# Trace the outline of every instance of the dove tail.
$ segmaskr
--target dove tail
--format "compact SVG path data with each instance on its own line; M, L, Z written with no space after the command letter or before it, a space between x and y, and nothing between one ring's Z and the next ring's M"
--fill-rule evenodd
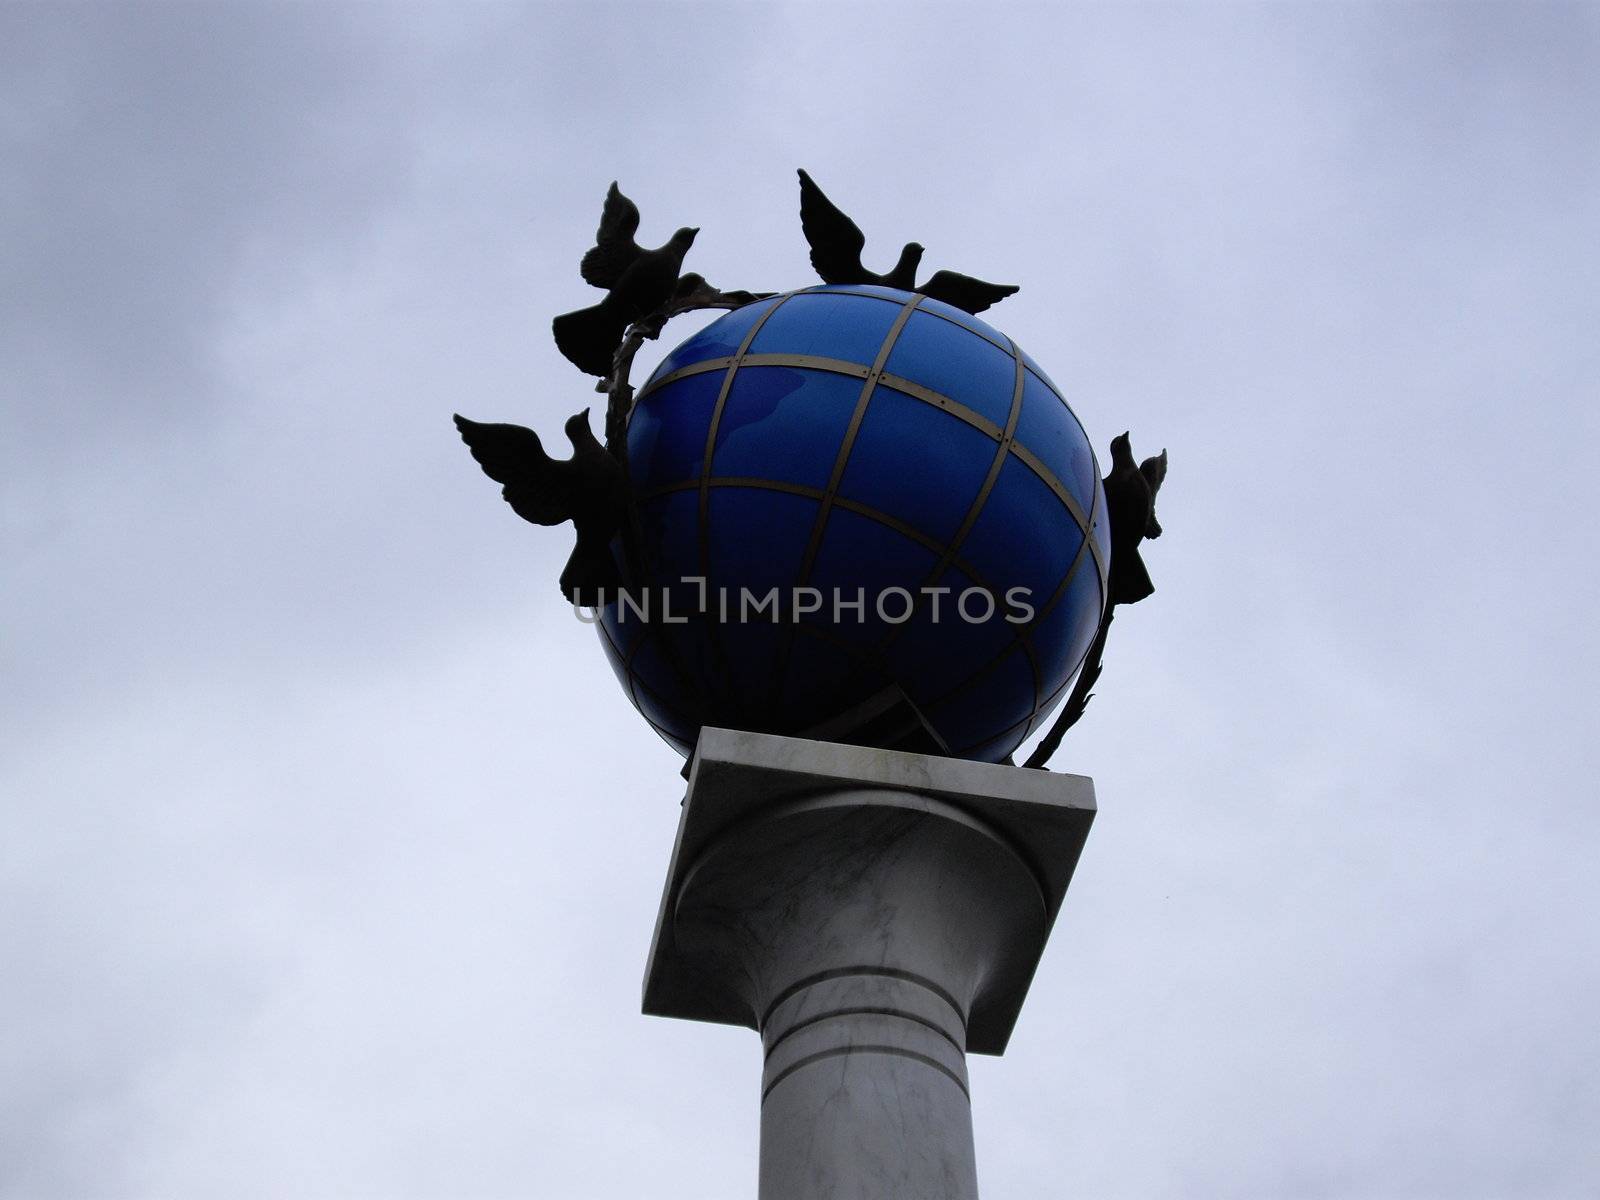
M622 577L609 545L600 539L579 539L560 578L561 591L571 603L584 607L597 607L609 601L615 601L623 585Z
M563 355L583 372L603 378L611 373L616 352L621 344L627 323L626 317L619 314L616 305L610 303L609 298L597 305L557 316L551 324L557 346Z
M1108 602L1113 605L1124 605L1136 603L1150 596L1155 590L1147 569L1137 547L1126 553L1125 561L1113 555L1109 575Z

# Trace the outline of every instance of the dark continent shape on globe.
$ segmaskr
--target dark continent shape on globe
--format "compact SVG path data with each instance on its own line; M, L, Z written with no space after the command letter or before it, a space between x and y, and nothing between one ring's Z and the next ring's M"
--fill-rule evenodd
M1041 370L1006 337L975 317L925 297L878 286L825 286L784 294L734 310L673 349L638 394L626 438L633 493L633 555L613 544L625 575L650 607L647 619L616 601L601 610L598 624L608 656L632 702L664 739L687 756L703 725L892 746L898 743L865 726L852 737L849 714L872 710L890 695L918 716L928 743L955 757L1000 762L1045 721L1080 666L1103 612L1108 546L1099 468L1081 423ZM817 589L821 604L792 621L776 622L753 608L775 589L786 599L798 588Z

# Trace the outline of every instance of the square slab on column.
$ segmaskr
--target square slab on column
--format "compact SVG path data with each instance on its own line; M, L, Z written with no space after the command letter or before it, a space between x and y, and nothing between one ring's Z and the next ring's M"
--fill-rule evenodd
M1087 777L934 756L707 727L701 732L652 944L644 985L643 1010L646 1014L751 1027L750 1016L676 950L671 919L687 869L711 840L730 824L777 804L826 791L866 788L896 790L930 797L954 806L999 832L1031 867L1041 886L1047 911L1046 936L1032 951L1027 971L999 981L970 1016L967 1050L977 1053L1002 1054L1018 1015L1042 950L1077 863L1096 809L1092 781Z

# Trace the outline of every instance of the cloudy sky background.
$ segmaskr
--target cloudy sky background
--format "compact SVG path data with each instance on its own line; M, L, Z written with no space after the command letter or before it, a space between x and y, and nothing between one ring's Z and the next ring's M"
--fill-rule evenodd
M593 396L548 339L549 316L590 301L575 271L613 177L641 204L645 242L698 223L691 265L725 287L784 288L809 283L793 169L804 164L862 226L882 263L912 237L941 265L1023 285L992 314L1062 385L1099 445L1129 427L1137 450L1171 449L1154 598L1117 621L1101 692L1056 765L1095 777L1102 810L1007 1057L972 1063L980 1175L985 1197L1577 1197L1600 1185L1600 906L1594 457L1600 448L1600 7L1523 5L1073 7L4 5L0 11L0 1193L6 1200L301 1197L735 1198L754 1194L760 1048L749 1032L641 1017L638 990L681 795L677 758L637 718L553 585L569 544L515 520L454 438L449 412L557 429Z

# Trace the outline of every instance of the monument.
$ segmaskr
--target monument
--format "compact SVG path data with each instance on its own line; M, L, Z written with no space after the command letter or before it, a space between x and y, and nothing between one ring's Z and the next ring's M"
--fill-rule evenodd
M1151 594L1138 543L1161 532L1152 510L1167 455L1135 463L1126 433L1112 441L1112 471L1102 480L1090 440L1058 387L1012 339L975 315L1019 290L944 270L916 282L923 247L910 242L887 274L866 270L861 231L800 171L802 228L822 284L779 293L722 292L681 268L697 230L685 227L655 251L636 245L639 211L613 184L581 275L606 297L553 322L559 348L607 397L603 445L582 412L566 423L574 457L553 460L530 429L455 419L472 452L518 514L538 524L574 523L578 540L560 587L596 631L630 703L686 761L687 790L647 966L642 1008L649 1014L749 1026L762 1036L761 1200L967 1200L978 1193L965 1055L1003 1053L1096 812L1091 780L1044 769L1065 731L1083 714L1115 609ZM706 307L729 311L670 351L637 392L629 379L635 353L677 314ZM1012 756L1062 708L1024 768Z

